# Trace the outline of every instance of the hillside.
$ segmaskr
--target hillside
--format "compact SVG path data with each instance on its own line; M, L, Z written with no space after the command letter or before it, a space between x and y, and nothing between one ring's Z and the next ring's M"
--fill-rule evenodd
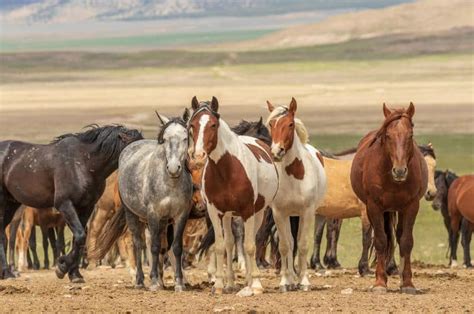
M317 45L344 42L349 40L370 38L398 34L407 34L426 35L466 27L474 27L474 2L470 0L420 0L414 3L408 3L377 10L367 10L333 16L319 23L295 26L282 30L252 41L243 42L219 47L231 50L242 49L259 49L282 48Z
M321 0L244 0L240 1L230 0L103 0L24 0L16 1L7 0L0 2L0 8L3 12L3 21L11 23L25 23L29 24L40 23L68 23L89 20L144 20L177 17L216 16L235 16L258 15L278 14L311 10L318 10L322 11L339 9L352 10L383 7L409 1L410 0L335 0L331 1Z

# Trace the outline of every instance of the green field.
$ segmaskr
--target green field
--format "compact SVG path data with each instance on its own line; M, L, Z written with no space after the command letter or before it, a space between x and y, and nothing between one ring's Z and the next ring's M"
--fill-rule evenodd
M431 208L431 204L422 199L421 208L415 226L415 244L413 252L413 260L431 264L447 264L446 254L447 250L447 234L443 224L441 214ZM425 135L416 137L419 144L431 141L435 147L439 169L450 169L459 174L474 173L474 150L473 135L468 134L464 135ZM339 260L343 267L351 268L357 266L361 251L361 226L359 218L344 220L338 250ZM320 148L335 152L351 147L357 143L361 136L355 135L318 135L317 137L313 136L313 142ZM40 231L38 227L37 231L38 251L41 262L43 253ZM461 245L458 249L458 262L462 261L463 256ZM71 237L68 231L66 241L70 241ZM323 248L321 257L325 254ZM326 246L324 240L322 248ZM474 246L471 243L471 251Z

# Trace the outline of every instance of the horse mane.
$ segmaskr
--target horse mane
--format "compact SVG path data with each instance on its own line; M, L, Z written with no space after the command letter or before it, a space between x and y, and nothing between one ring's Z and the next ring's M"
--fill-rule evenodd
M269 132L266 126L261 123L260 121L250 122L245 120L241 120L238 125L235 126L231 128L232 131L238 135L246 135L254 137L262 141L268 145L271 146L271 137ZM252 127L256 129L257 133L258 134L254 135L248 132L252 130Z
M295 130L297 134L298 137L303 144L305 144L309 142L309 134L305 126L301 120L295 117L294 119L295 123ZM280 116L284 115L288 112L288 108L284 106L278 106L271 112L265 124L268 127L270 121Z
M418 145L418 147L423 155L423 156L427 156L428 155L436 159L436 157L433 147L429 145Z
M161 126L157 139L159 144L163 144L164 142L164 138L163 138L165 130L172 124L178 124L182 125L186 130L187 127L186 122L180 117L172 117L174 118L170 118L168 122Z
M250 122L245 120L241 120L237 126L231 127L231 130L235 133L239 135L242 135L249 131L252 127L256 125L259 122Z
M385 135L388 127L391 123L404 117L409 119L411 126L413 127L414 125L410 116L406 113L404 109L394 109L391 114L387 117L382 125L376 133L373 139L369 145L369 147L373 145L376 141L378 139Z
M122 147L121 142L119 139L119 134L128 131L124 126L119 124L100 126L96 124L92 124L84 127L87 131L75 133L69 133L58 136L51 141L51 144L56 144L68 138L75 138L85 144L91 144L95 145L93 152L96 153L100 152L108 158L112 158L112 156L117 156L120 154Z

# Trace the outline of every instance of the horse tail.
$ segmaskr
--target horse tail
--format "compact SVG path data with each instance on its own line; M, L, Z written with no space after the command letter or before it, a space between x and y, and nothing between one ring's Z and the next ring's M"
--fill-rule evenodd
M122 204L116 211L112 218L106 222L101 232L98 236L96 240L96 245L88 248L87 255L89 259L96 260L100 260L104 258L107 253L118 239L121 236L125 233L127 227L126 222L125 209Z
M210 248L215 242L215 236L213 226L207 213L206 214L206 220L207 228L208 226L207 232L202 239L196 253L198 255L199 259L200 260L201 260L203 256L207 253Z

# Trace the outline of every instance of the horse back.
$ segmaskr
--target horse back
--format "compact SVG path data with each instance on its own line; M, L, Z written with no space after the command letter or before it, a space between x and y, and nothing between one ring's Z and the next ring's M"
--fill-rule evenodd
M451 214L456 210L464 217L472 223L474 223L474 175L465 175L460 177L454 181L449 189L448 194L448 209Z

